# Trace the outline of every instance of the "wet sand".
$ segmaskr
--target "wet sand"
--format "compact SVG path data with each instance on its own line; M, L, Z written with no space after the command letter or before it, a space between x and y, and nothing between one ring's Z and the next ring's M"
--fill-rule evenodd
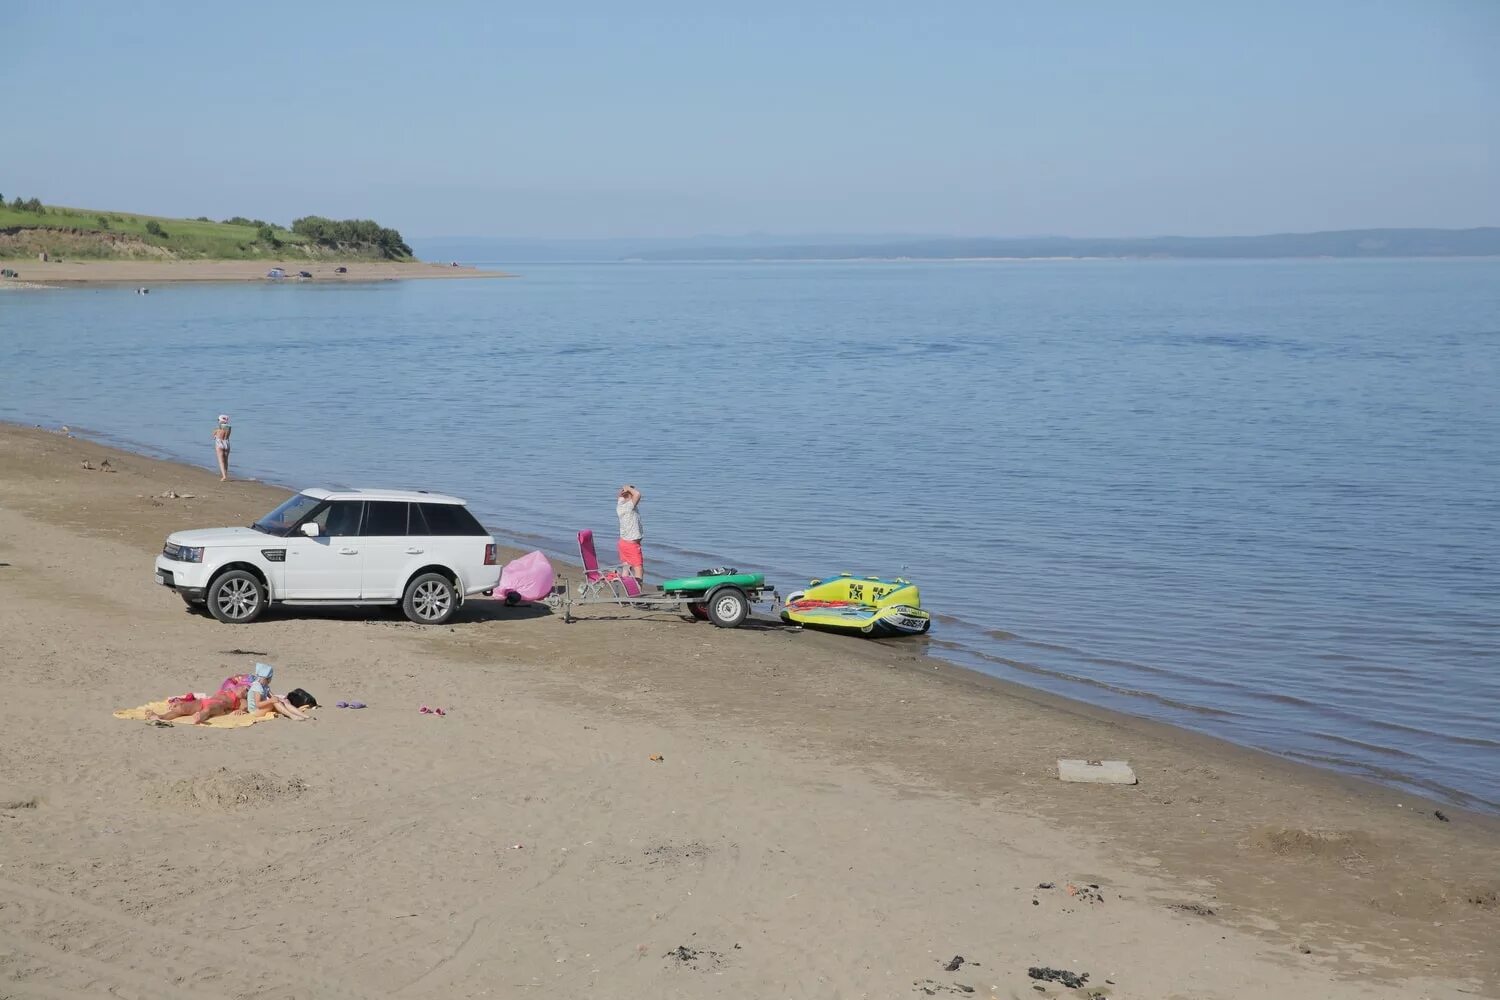
M297 281L298 271L309 271L315 281L365 281L411 279L466 279L508 277L505 273L426 262L363 261L313 261L127 260L74 260L54 261L19 260L0 262L20 273L20 279L0 279L0 287L71 286L84 284L125 283L147 286L175 282L264 281L271 267L282 267L289 276L286 280ZM340 266L347 267L347 273L339 274L334 269Z
M253 626L218 625L152 582L150 562L170 529L247 523L285 492L107 448L50 431L0 426L0 670L8 696L0 746L0 995L153 997L910 996L1186 998L1463 997L1500 995L1500 822L1404 794L982 677L927 658L910 642L875 643L763 625L728 632L666 614L602 610L571 626L539 607L472 601L450 628L418 628L381 609L275 611ZM358 697L371 707L233 730L160 729L112 718L111 710L217 682L258 658L276 664L278 688L305 687L327 704ZM1128 758L1141 780L1131 787L1060 784L1057 757ZM1029 978L1036 965L1090 974L1083 990ZM278 960L278 971L248 972L249 947ZM449 709L442 719L417 712L422 703Z

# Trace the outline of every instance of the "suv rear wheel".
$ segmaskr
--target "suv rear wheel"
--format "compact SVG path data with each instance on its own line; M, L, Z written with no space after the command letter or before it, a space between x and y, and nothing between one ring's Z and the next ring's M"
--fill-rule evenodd
M456 611L457 597L453 584L441 574L430 572L421 574L412 579L407 586L402 603L403 611L409 620L418 624L439 625L449 620Z
M224 623L243 624L253 622L263 613L266 603L265 588L254 574L244 570L230 570L215 578L207 592L207 606L215 618Z

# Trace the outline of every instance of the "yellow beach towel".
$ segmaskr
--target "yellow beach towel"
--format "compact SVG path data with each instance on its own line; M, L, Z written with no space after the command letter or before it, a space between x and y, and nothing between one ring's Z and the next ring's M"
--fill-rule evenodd
M244 713L231 713L213 718L202 724L206 727L217 728L242 728L277 717L271 713L253 715ZM113 713L114 717L128 720L147 721L147 711L159 713L167 711L170 706L167 700L151 702L138 707L118 710ZM178 725L193 725L191 716L185 716L166 721Z

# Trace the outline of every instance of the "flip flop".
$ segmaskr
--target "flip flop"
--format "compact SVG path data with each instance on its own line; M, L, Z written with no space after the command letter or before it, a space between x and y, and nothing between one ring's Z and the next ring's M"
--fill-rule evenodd
M443 708L439 707L434 709L433 710L434 714L441 716L446 716L447 712Z
M338 701L335 707L340 708L346 708L350 707L348 702L344 701Z
M348 709L363 709L367 707L366 704L360 701L352 701L347 704Z
M419 714L433 714L433 710L426 705L422 705L419 709Z

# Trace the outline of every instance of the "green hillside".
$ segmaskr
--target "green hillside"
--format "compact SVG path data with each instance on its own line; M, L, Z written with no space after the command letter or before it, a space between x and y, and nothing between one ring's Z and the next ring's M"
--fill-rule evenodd
M368 220L332 220L312 216L297 220L289 227L240 217L221 221L159 217L120 212L46 205L17 197L9 202L0 201L0 258L34 258L38 254L75 259L371 259L410 260L413 254L398 232Z

